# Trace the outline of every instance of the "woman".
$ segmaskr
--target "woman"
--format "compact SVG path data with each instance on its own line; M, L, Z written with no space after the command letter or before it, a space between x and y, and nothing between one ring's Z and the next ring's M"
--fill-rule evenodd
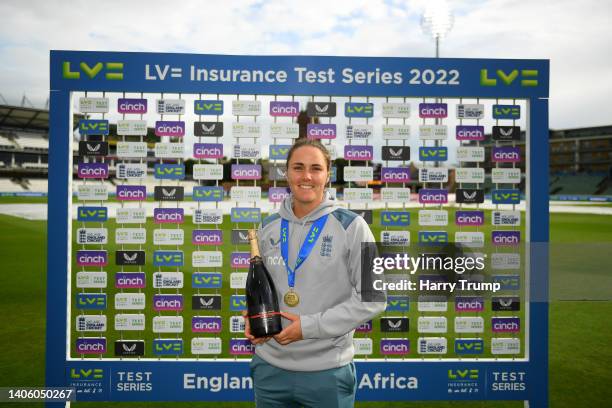
M283 318L283 331L272 338L256 339L251 335L247 324L245 334L256 346L256 352L251 364L257 407L353 407L356 388L355 368L352 361L354 353L352 341L355 328L384 310L385 302L367 303L361 301L360 292L361 274L360 255L362 242L374 242L373 236L365 220L354 213L338 206L325 191L330 175L331 160L328 151L320 142L301 138L289 150L287 162L287 178L291 194L282 204L279 213L265 218L258 233L261 255L276 285Z

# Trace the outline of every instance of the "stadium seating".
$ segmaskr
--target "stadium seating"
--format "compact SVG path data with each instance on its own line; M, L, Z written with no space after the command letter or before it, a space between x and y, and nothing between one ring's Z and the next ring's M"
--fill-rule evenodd
M29 183L29 191L36 192L40 192L47 193L48 191L48 180L46 179L28 179Z
M18 132L16 136L15 140L20 147L24 149L30 149L45 150L45 151L49 149L49 144L48 140L38 133L22 132Z
M599 184L605 177L605 175L599 174L585 174L560 174L550 177L554 180L551 184L549 190L551 194L596 194Z
M6 178L0 178L0 192L19 192L30 191L26 188L24 188L23 184L16 183L11 180L12 179Z

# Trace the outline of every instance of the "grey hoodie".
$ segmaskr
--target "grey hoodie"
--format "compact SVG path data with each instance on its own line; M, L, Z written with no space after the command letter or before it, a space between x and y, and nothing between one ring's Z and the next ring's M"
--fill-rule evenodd
M354 357L353 336L355 328L382 312L387 305L383 302L362 302L360 294L361 272L360 260L361 242L375 242L374 238L365 220L354 213L341 207L326 195L324 201L308 215L299 220L292 211L292 195L285 199L279 212L264 219L258 234L260 249L265 264L275 283L281 310L300 315L303 339L284 346L279 344L273 339L256 347L256 354L270 364L285 369L297 371L315 371L339 367L350 363ZM309 256L295 273L295 289L301 298L296 308L284 305L283 298L288 289L287 272L281 255L280 242L281 217L289 221L289 265L294 266L298 252L313 221L326 214L330 215ZM283 328L292 323L283 318Z

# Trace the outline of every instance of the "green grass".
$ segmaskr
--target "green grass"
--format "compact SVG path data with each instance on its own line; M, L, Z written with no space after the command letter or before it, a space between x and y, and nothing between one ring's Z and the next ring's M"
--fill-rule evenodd
M31 221L0 215L0 253L4 261L0 281L0 309L4 312L0 343L5 352L0 355L0 386L42 386L44 382L44 343L45 317L46 247L46 222ZM612 303L608 301L594 302L555 301L554 292L550 308L550 398L552 407L605 407L612 398L610 384L612 372L608 365L612 359L612 333L609 329L609 317L612 313ZM570 287L584 284L585 276L589 277L588 285L603 286L602 293L610 298L610 287L605 287L610 268L605 269L605 255L612 252L612 217L576 214L553 214L551 218L551 242L560 244L572 252L566 257L575 259L575 264L555 263L551 256L551 279L553 289L559 280L570 280ZM522 407L520 402L441 402L437 403L397 402L368 403L358 403L357 407ZM102 403L74 403L75 407L143 407L191 407L211 405L202 403ZM575 245L583 242L600 243L599 250L594 253L583 252L583 247ZM219 407L253 407L251 403L213 403ZM42 406L34 404L26 406Z

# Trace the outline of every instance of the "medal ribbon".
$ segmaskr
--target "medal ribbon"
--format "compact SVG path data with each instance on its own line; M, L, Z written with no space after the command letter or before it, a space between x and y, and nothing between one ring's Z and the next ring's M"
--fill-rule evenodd
M288 257L289 223L287 219L282 219L280 232L281 252L288 274L288 284L289 288L293 289L295 285L295 273L299 267L300 267L310 254L327 220L328 214L326 214L313 222L303 243L299 251L296 263L293 269L289 267Z

